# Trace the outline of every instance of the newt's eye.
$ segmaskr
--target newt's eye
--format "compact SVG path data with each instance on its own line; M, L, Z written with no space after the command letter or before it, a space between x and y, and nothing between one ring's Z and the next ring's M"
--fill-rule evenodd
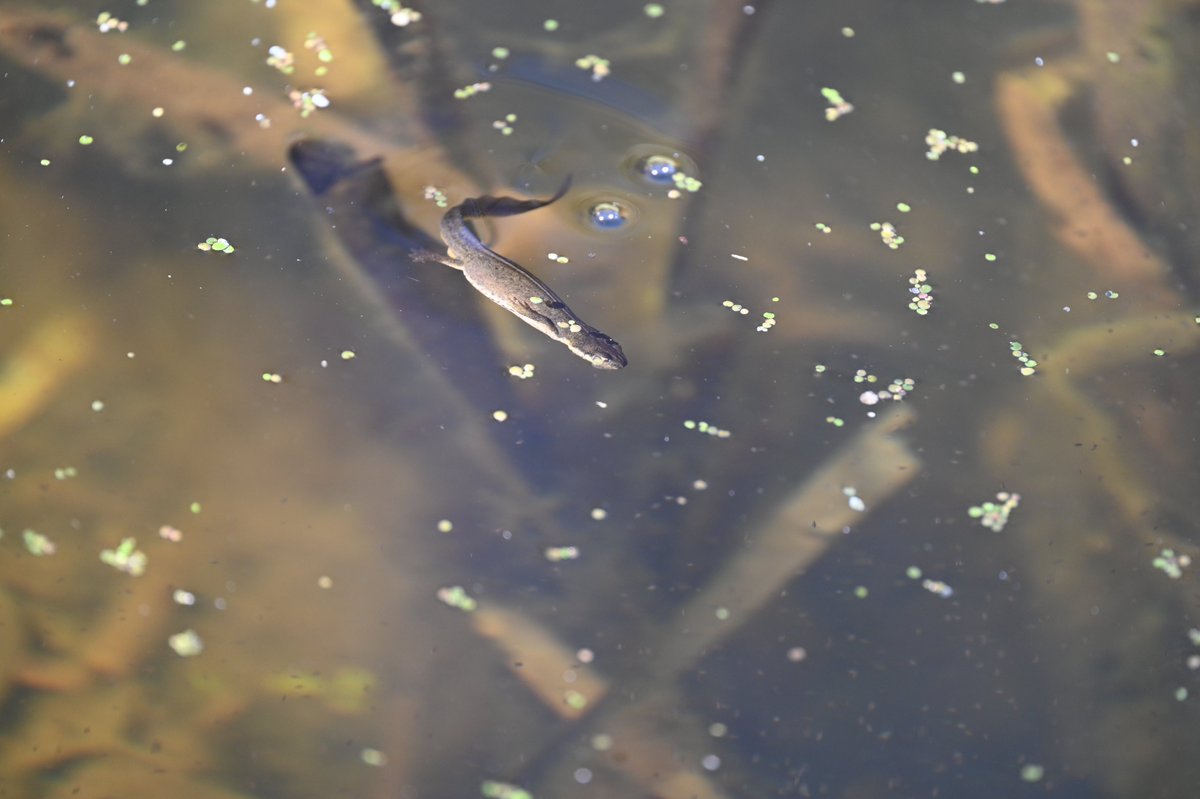
M629 214L621 204L615 201L608 200L599 202L591 206L587 213L590 223L595 227L602 230L614 230L623 227L628 220Z

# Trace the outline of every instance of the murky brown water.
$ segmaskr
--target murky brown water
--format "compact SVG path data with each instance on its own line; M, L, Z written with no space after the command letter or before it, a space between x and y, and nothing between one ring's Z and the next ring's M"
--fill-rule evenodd
M308 4L154 2L111 9L129 30L97 31L98 5L65 4L61 18L0 2L0 530L0 797L144 795L434 797L529 790L536 796L921 796L1044 793L1062 797L1185 796L1195 783L1197 622L1194 519L1197 313L1186 270L1156 233L1191 223L1136 214L1108 171L1165 153L1171 138L1142 140L1132 162L1044 123L1058 109L1075 121L1109 74L1078 67L1069 7L853 3L665 6L659 19L636 3L558 10L550 31L540 8L440 2L401 36L408 83L398 82L349 1ZM298 134L348 141L363 157L382 156L404 215L433 234L442 211L424 192L548 195L568 171L575 185L558 205L480 227L491 246L537 273L589 321L622 341L630 367L602 373L477 296L456 274L351 235L354 207L331 214L290 175L284 148ZM1047 168L1068 188L1083 186L1054 147L1079 158L1104 216L1073 217L1037 188ZM1035 83L1048 73L1075 93L1020 115L995 99L997 77ZM648 153L677 153L703 186L673 198L632 169ZM631 213L617 232L589 227L586 212L609 200ZM925 138L935 127L979 147L930 159ZM286 94L324 87L331 106L301 120ZM1020 494L994 532L971 509ZM825 88L835 89L854 110L827 120ZM266 64L273 44L295 55L290 75ZM929 284L932 304L919 316L911 288ZM452 90L486 80L490 89L456 102ZM1120 249L1119 223L1150 256ZM210 237L227 239L233 254L196 249Z

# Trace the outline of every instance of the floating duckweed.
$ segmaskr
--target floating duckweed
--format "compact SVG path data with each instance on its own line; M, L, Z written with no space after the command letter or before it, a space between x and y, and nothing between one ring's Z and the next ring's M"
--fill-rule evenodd
M693 430L697 430L703 433L720 438L729 438L731 435L730 431L720 428L705 421L697 421L687 420L682 424L686 429Z
M735 313L743 315L747 315L750 311L743 306L730 300L723 300L722 306L729 309Z
M1189 691L1186 687L1178 687L1174 693L1174 697L1177 701L1181 702L1186 701L1189 695Z
M574 61L577 67L586 71L590 70L592 74L592 80L598 82L610 74L610 62L606 59L594 54L590 54Z
M601 521L607 518L607 510L600 507L596 507L591 510L589 516L596 521Z
M60 481L72 478L77 476L77 470L73 467L60 467L54 469L54 475L55 479Z
M821 94L829 105L825 110L825 116L827 120L832 122L854 110L854 106L843 98L839 91L833 88L827 87L821 88Z
M498 46L492 49L491 54L493 57L499 60L503 60L508 58L510 54L509 48Z
M282 383L283 379L281 374L273 372L265 372L261 375L262 381L277 384Z
M280 45L272 45L268 50L268 56L266 60L267 65L286 75L291 75L294 71L294 65L295 59L293 53Z
M90 145L94 142L94 138L90 135L84 134L79 137L78 141L81 145L86 146Z
M172 594L172 600L177 604L184 606L194 606L196 602L195 594L189 591L182 589L175 589Z
M1114 64L1119 63L1120 59L1119 53L1112 51L1108 51L1106 54L1106 58L1109 62Z
M531 379L534 375L535 366L529 363L522 365L513 365L508 368L508 374L519 379Z
M898 234L894 225L889 222L875 222L870 224L870 229L879 233L883 243L891 249L896 250L903 244L905 240L902 236Z
M543 298L539 296L530 296L528 299L530 303L535 304L540 304L544 302Z
M304 44L305 48L314 51L318 60L324 64L327 64L333 61L334 56L323 37L314 32L309 32L306 37ZM324 67L320 67L315 71L319 75L325 74L328 70Z
M436 528L439 532L444 534L452 532L454 527L453 522L448 519L441 519L436 523Z
M38 557L56 554L56 545L46 536L31 529L25 529L23 532L23 539L27 550L33 555Z
M545 549L544 554L547 560L554 562L558 562L578 559L580 553L577 547L571 546L564 546L562 547L549 547Z
M147 563L147 555L136 547L136 539L132 537L125 537L115 549L106 549L102 550L99 557L103 563L132 576L141 576L145 571Z
M490 91L492 87L489 82L477 82L454 90L453 95L455 99L464 100L474 96L478 94Z
M548 259L560 264L568 264L570 259L566 255L561 255L555 252L551 252L547 254Z
M921 578L923 574L922 570L916 566L909 566L906 570L906 576L910 579L915 580Z
M620 228L625 224L629 216L621 204L611 200L596 203L587 212L588 218L592 225L600 229L608 230Z
M832 229L828 224L821 222L816 222L815 226L817 230L823 233L830 233Z
M513 113L508 113L503 119L493 121L492 127L497 130L503 135L508 136L512 134L514 130L512 126L517 120L517 115Z
M452 607L468 612L475 610L477 606L477 601L470 596L462 586L451 586L439 588L436 595L439 600Z
M660 4L654 3L649 3L644 6L643 10L646 16L653 19L659 18L664 15L665 11L664 7Z
M1001 491L996 496L997 502L985 502L978 506L969 507L967 513L970 518L979 519L982 526L999 533L1007 523L1011 512L1018 506L1020 499L1019 494Z
M984 253L984 259L989 262L994 262L997 260L997 256L992 253Z
M488 799L532 799L532 794L517 785L496 781L489 780L482 783L480 789L482 795Z
M814 367L814 373L818 374L822 374L826 371L828 367L823 364L815 364Z
M559 22L554 19L546 19L543 23L543 29L549 32L553 32L558 30L559 26Z
M843 418L832 416L826 416L825 422L839 428L844 426L845 422Z
M91 404L91 410L95 412L101 412L105 407L105 403L101 400L94 400Z
M188 144L185 142L180 142L176 144L175 149L178 153L184 153L188 148Z
M763 320L756 329L757 332L768 332L776 323L776 318L774 313L770 312L763 312Z
M869 589L864 586L857 586L854 590L854 596L859 599L866 599L869 595Z
M440 208L446 208L448 205L448 199L444 192L435 186L431 185L426 185L423 190L423 197L427 200L433 200L436 206Z
M420 20L423 15L418 11L405 7L400 0L371 0L375 6L390 14L390 20L396 27L405 27Z
M132 61L132 56L127 53L120 53L117 58L118 64L124 66L130 64Z
M178 655L182 657L191 657L199 655L203 650L203 642L197 633L190 628L182 632L169 636L168 640L168 644L173 651Z
M223 253L227 255L235 253L235 249L228 240L222 237L208 237L205 241L198 244L197 249L207 252L210 251Z
M508 415L506 411L502 410L495 410L492 414L492 418L497 422L503 423L508 419Z
M841 27L841 35L846 38L853 38L856 34L855 30L851 27L847 26Z
M930 147L925 156L930 160L939 160L942 154L947 152L970 153L978 151L978 143L954 135L949 135L944 131L937 129L930 129L925 139L925 143Z
M364 764L374 767L382 767L387 765L388 760L385 753L377 749L368 747L361 750L360 755L360 759Z
M199 514L202 509L201 503L197 501L193 501L189 506L189 511L194 514Z
M876 375L869 373L867 370L859 368L855 373L852 380L856 383L875 383L878 379Z
M1190 556L1181 553L1177 554L1173 549L1165 548L1151 561L1154 568L1164 572L1171 579L1181 579L1183 569L1189 566L1191 562Z
M170 525L161 525L159 531L159 535L162 539L173 543L177 543L181 541L183 537L183 533L178 529Z
M899 202L896 206L897 210L901 213L908 213L912 210L910 204L903 202Z
M288 93L288 97L292 102L294 107L298 109L302 118L306 118L318 110L330 107L330 102L323 89L315 88L307 91L293 90Z
M46 158L42 158L39 162L40 165L44 167L51 165L51 160Z
M1031 783L1040 781L1044 776L1044 767L1037 764L1027 764L1021 767L1020 774L1022 781Z
M1166 351L1160 348L1156 348L1151 353L1157 357L1162 357L1166 355Z
M927 281L927 272L923 269L919 268L914 271L914 275L909 279L910 287L909 292L916 296L908 305L909 309L922 316L927 315L932 306L933 299L931 286Z
M171 46L171 50L174 52L179 52L183 51L186 47L186 40L176 40Z
M951 78L954 83L960 85L964 84L966 81L966 77L964 72L960 71L955 71L951 74Z
M701 181L680 171L676 171L671 176L673 183L677 189L691 193L697 192L703 185Z
M847 497L848 508L856 512L865 512L866 508L865 502L861 497L857 495L857 490L853 487L847 486L842 489L843 495Z
M952 596L954 592L952 587L943 581L928 579L922 580L922 587L926 590L942 598L948 598Z
M106 33L114 31L121 32L127 31L129 24L127 21L120 20L109 12L105 11L100 13L97 17L96 22L99 32Z

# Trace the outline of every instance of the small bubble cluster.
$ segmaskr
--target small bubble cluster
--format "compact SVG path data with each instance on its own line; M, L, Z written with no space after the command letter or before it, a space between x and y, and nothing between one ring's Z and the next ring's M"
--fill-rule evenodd
M932 286L928 283L926 270L919 268L914 271L914 275L909 279L910 287L909 292L916 297L908 304L908 308L918 315L927 315L933 304Z
M904 237L899 234L893 224L888 222L875 222L870 224L870 229L879 233L882 241L889 248L895 250L899 248L905 241Z
M1171 579L1180 579L1184 568L1188 567L1192 561L1187 554L1176 553L1173 549L1165 548L1151 561L1154 568L1164 572Z
M851 113L854 109L853 105L844 99L838 90L824 86L821 90L821 94L829 105L825 110L825 116L826 120L832 122L847 114Z
M925 143L929 146L926 156L929 160L939 160L942 154L950 151L965 154L979 151L977 143L955 135L948 135L945 131L937 129L930 129L925 139Z
M728 438L732 435L730 431L720 428L705 421L701 421L685 420L682 425L687 429L697 431L719 438Z
M985 502L980 505L968 508L968 516L974 519L979 519L983 526L995 532L1000 532L1007 523L1011 512L1018 506L1020 499L1020 494L1005 492L999 492L996 496L996 502Z
M199 635L190 628L182 632L168 636L168 644L173 651L178 655L182 657L192 657L200 654L203 650L203 643Z

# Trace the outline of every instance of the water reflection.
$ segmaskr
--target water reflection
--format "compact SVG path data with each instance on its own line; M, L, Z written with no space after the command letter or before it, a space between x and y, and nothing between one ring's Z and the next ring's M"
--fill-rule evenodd
M174 793L191 796L503 795L511 784L544 796L940 795L1043 791L1060 796L1187 796L1195 774L1193 566L1195 309L1154 229L1080 165L1062 103L1010 56L1009 38L1075 18L1006 4L930 9L716 3L702 11L578 8L549 24L538 9L439 3L400 33L372 33L348 2L295 7L130 7L126 34L0 5L0 54L5 60L1 217L8 249L0 275L2 490L0 554L0 772L11 796ZM596 372L504 313L476 303L450 269L405 260L410 249L430 246L444 207L485 191L545 196L562 173L576 174L575 196L482 236L573 301L578 297L626 347L632 366L618 374ZM343 143L386 168L345 195L312 197L281 168L296 133ZM626 198L639 214L628 233L591 230L577 213L593 197ZM1021 495L998 531L971 512L1001 492ZM979 146L927 157L931 129ZM140 577L101 561L102 551L145 554ZM320 88L331 104L304 117L286 98ZM1083 217L1045 174L1090 193ZM276 44L296 56L289 74L264 63ZM514 187L488 175L526 175L533 151L542 174ZM455 102L446 80L492 86ZM196 249L211 236L230 241L234 254ZM850 107L828 121L825 87ZM1120 118L1117 92L1103 97L1105 120ZM910 306L916 286L929 287L924 315ZM499 48L526 58L510 77ZM1052 88L1087 70L1054 72ZM1139 153L1165 146L1143 132Z

